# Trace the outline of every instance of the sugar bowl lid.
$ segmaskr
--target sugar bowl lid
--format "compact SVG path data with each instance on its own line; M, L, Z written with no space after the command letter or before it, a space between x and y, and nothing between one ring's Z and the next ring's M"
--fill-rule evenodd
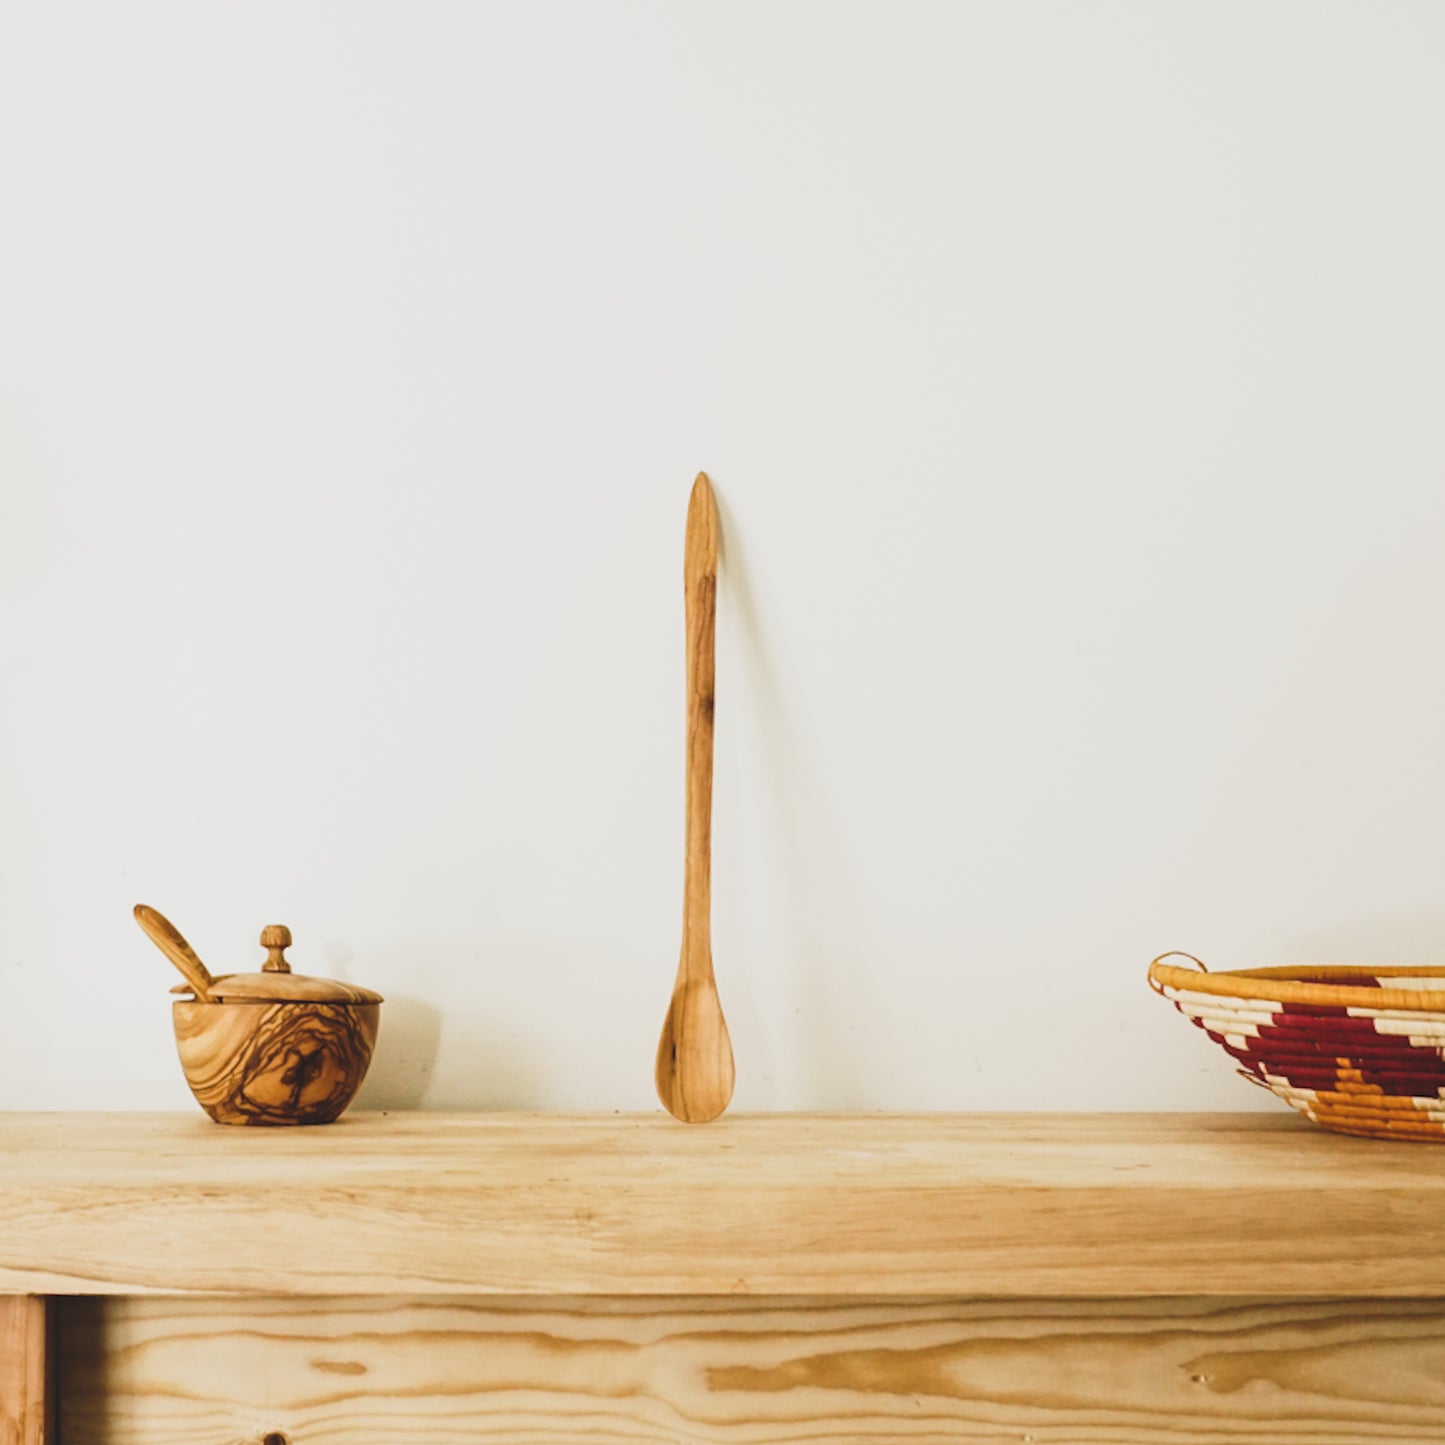
M263 929L259 939L268 956L258 972L213 976L183 937L163 915L145 905L136 905L134 914L141 927L184 976L185 982L172 989L174 993L193 996L197 1001L220 1003L278 1003L303 1001L348 1005L379 1004L383 996L372 990L344 982L293 973L283 951L293 943L289 927L272 924Z
M283 951L292 944L292 935L286 925L269 925L261 931L260 944L269 953L260 971L213 977L209 992L215 1000L223 1002L268 1002L303 1001L355 1004L380 1003L383 996L369 989L339 981L293 973ZM182 983L171 991L182 993L194 992L191 983Z

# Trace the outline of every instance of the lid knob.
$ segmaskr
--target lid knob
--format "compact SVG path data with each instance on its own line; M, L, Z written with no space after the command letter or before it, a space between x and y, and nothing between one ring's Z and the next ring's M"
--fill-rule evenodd
M261 946L268 950L268 956L262 970L270 972L290 973L290 966L284 955L284 950L292 944L292 936L289 928L283 925L269 925L262 929L260 937Z

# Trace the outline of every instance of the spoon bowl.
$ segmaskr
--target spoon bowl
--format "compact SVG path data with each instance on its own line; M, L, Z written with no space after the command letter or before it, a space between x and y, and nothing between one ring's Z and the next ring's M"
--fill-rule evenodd
M729 1105L735 1085L735 1069L730 1040L719 996L709 968L708 977L681 983L674 991L659 1041L656 1068L656 1080L660 1098L670 1115L687 1122L706 1123L720 1116Z

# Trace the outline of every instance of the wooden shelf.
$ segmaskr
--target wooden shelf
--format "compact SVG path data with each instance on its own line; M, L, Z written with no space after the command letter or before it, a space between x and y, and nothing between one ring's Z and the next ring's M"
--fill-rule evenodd
M56 1438L166 1445L388 1445L499 1441L794 1445L802 1439L862 1445L949 1445L1006 1440L1348 1445L1445 1440L1445 1150L1332 1137L1288 1116L740 1116L693 1128L660 1116L409 1115L354 1114L320 1130L222 1128L188 1115L0 1115L0 1440L41 1445Z
M223 1129L193 1114L0 1114L0 1291L15 1294L260 1294L270 1296L788 1296L820 1300L1094 1298L1173 1295L1273 1298L1445 1297L1445 1150L1335 1137L1286 1116L994 1115L737 1116L697 1128L660 1116L353 1114L324 1129Z

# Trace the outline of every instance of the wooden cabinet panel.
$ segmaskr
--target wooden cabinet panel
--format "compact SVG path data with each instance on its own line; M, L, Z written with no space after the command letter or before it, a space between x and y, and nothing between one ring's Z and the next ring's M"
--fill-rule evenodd
M647 1445L860 1445L1006 1442L1015 1445L1360 1445L1378 1440L1436 1445L1445 1437L1445 1305L1428 1301L1301 1303L1195 1300L834 1303L752 1299L230 1300L136 1298L59 1301L64 1445Z

